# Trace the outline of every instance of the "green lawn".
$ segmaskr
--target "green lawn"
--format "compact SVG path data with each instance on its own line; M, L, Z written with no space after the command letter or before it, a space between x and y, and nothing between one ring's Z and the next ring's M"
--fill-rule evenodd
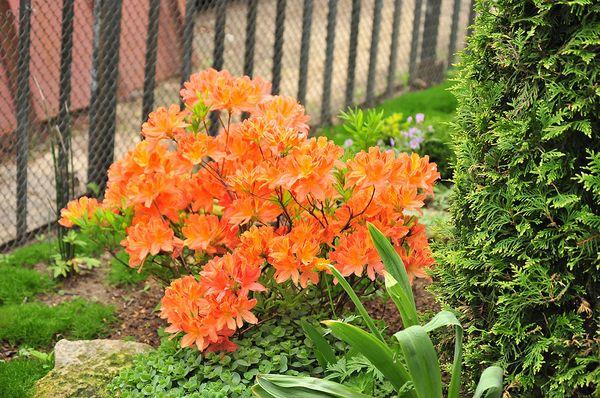
M108 332L110 324L115 320L113 307L81 299L77 299L50 306L35 300L38 293L50 293L60 285L51 279L48 273L38 271L39 267L33 268L35 264L48 263L58 250L55 240L32 243L0 256L0 342L6 342L13 346L22 348L26 347L47 352L51 351L54 343L60 338L79 339L90 339L103 336ZM36 358L20 356L8 361L0 361L0 398L12 398L29 397L35 381L44 376L51 367L51 363ZM97 253L98 248L91 244L85 246L86 255Z
M31 396L31 390L37 380L44 376L48 372L53 363L43 361L35 358L18 358L7 362L0 361L0 398L25 398Z

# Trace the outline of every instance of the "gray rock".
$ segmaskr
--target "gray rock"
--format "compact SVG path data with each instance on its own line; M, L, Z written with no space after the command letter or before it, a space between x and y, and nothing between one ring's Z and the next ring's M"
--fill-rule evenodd
M153 348L146 344L119 340L93 340L71 341L62 339L55 346L55 368L36 383L34 397L43 398L98 398L111 396L106 390L107 386L120 370L130 364L135 355L150 351Z

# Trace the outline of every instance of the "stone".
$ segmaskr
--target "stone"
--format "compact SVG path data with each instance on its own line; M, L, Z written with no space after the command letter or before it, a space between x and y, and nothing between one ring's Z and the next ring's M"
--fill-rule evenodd
M150 351L153 348L146 344L119 340L92 340L70 341L62 339L55 346L55 368L35 384L34 397L39 398L105 398L113 396L106 390L107 386L120 370L131 364L134 356Z

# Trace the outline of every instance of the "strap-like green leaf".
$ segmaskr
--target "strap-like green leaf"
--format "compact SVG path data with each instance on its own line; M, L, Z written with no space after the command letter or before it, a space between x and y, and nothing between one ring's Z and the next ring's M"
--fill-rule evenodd
M383 262L386 269L393 277L404 289L412 305L416 313L416 307L410 283L404 264L387 237L382 233L372 224L368 222L368 228L375 247L377 250Z
M319 330L309 323L304 320L301 321L301 326L303 330L307 337L311 340L314 345L314 349L317 360L323 369L327 369L327 365L332 364L337 362L337 359L333 350L330 345Z
M474 398L500 398L502 393L503 387L503 369L498 366L492 366L485 369L481 376L476 389L474 396Z
M412 303L411 298L402 287L389 272L385 272L385 284L387 292L398 309L401 316L402 322L405 328L418 324L418 315L415 308Z
M394 355L391 349L383 342L374 336L355 326L339 321L323 321L331 330L336 337L348 344L367 358L391 383L398 392L405 384L411 380L410 376L401 364L394 359ZM410 391L407 396L415 397L414 391Z
M306 397L319 397L324 396L340 398L370 398L368 396L353 390L338 383L332 381L310 377L293 376L270 374L265 375L258 375L257 380L259 387L270 383L267 388L274 386L281 389L286 393L300 391L304 392ZM291 395L287 395L282 398L289 398Z
M425 329L421 326L415 325L394 334L399 342L417 394L418 398L442 398L442 393L441 371L436 351Z
M375 325L374 321L369 315L362 303L350 285L345 279L341 273L333 266L329 264L329 268L340 284L346 292L355 305L359 313L364 320L370 330L377 338L383 342L385 341L381 332Z
M453 313L444 310L435 315L424 327L424 328L428 333L438 328L446 326L453 326L455 330L455 342L454 355L450 385L448 391L448 398L459 398L461 378L462 366L463 336L463 328L459 321Z

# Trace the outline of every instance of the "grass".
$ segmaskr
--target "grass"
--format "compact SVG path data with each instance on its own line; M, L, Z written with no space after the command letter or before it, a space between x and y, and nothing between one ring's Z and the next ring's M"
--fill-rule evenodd
M53 282L49 276L40 273L32 269L8 265L0 265L0 305L17 304L21 303L26 300L31 298L37 294L48 290L53 286Z
M93 302L89 302L82 299L76 299L52 306L34 302L17 305L7 305L0 307L0 340L7 341L11 344L40 348L49 348L58 338L79 339L90 339L103 335L107 330L109 325L115 320L113 307Z
M47 275L37 271L33 266L40 263L49 263L58 251L56 240L36 242L19 248L8 254L0 256L0 342L7 342L12 345L23 347L29 347L46 351L50 350L54 342L61 338L78 339L89 339L103 336L108 332L110 325L116 320L113 307L80 299L69 301L53 306L34 301L37 294L51 290L55 287L55 282ZM20 354L17 358L4 362L0 361L0 398L11 398L30 397L35 382L46 374L52 366L52 362L33 357L25 357ZM83 236L79 238L87 243L79 249L78 255L93 256L100 252L99 246ZM118 279L132 281L140 276L135 275L135 270L129 275L120 269Z
M48 372L51 367L51 363L34 358L18 358L13 360L5 362L0 361L0 398L23 398L30 397L32 388L37 380L43 377Z
M52 255L57 252L58 248L56 240L50 241L41 241L30 244L26 246L20 247L8 254L0 255L0 265L5 265L19 267L26 267L30 268L39 263L50 261Z

